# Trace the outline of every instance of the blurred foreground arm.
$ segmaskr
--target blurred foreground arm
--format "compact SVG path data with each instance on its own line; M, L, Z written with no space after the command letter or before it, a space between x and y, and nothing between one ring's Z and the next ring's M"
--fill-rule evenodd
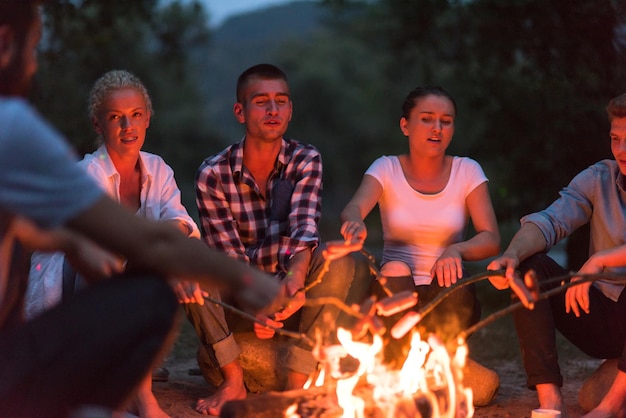
M153 272L168 278L197 281L201 284L209 284L229 287L245 309L254 312L267 308L276 310L274 305L282 302L277 300L281 283L270 276L233 259L222 253L212 250L199 240L190 239L175 228L168 224L153 222L140 218L107 197L102 197L93 205L72 219L67 224L69 228L90 238L100 245L115 253L125 256L129 264L144 271Z
M81 235L65 228L47 229L40 228L30 221L21 217L15 217L12 223L17 239L30 251L54 252L59 251L64 253L71 265L87 279L92 280L101 279L123 271L123 260L108 252Z

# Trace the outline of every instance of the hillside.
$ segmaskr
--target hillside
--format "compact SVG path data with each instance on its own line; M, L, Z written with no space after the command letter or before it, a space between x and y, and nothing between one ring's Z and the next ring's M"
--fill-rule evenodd
M276 63L275 52L281 48L287 48L309 39L324 29L324 22L329 16L328 11L322 7L318 1L295 1L289 4L273 6L256 11L235 16L227 20L211 34L211 44L208 51L195 51L196 69L202 82L199 88L206 100L206 115L223 138L225 143L232 143L242 132L232 115L232 107L234 103L236 78L245 69L252 65L262 62Z

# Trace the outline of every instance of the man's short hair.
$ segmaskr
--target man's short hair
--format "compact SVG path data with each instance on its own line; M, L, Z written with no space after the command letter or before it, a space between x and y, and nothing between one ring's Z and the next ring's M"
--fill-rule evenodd
M608 115L609 121L612 121L613 119L626 117L626 93L624 93L612 99L611 99L606 109Z
M249 80L255 78L270 80L281 79L288 83L287 75L280 69L273 64L258 64L251 67L246 70L238 77L236 89L236 94L237 102L242 103L245 99L243 96L244 89Z

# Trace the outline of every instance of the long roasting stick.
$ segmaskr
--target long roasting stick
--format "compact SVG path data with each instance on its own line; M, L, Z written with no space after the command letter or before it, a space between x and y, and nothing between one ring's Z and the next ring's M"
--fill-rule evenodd
M274 331L278 334L290 337L295 339L302 340L306 342L312 346L314 346L314 341L304 334L271 326L244 311L241 310L221 301L212 298L208 296L204 296L204 299L208 302L217 304L230 311L235 313L240 316L251 321L262 325Z
M571 287L576 286L581 284L598 280L605 280L617 283L626 283L626 276L620 275L603 273L595 274L588 274L584 275L573 273L567 275L555 277L544 281L543 284L551 284L557 282L561 282L560 286L551 289L540 293L537 296L536 301L546 299L556 294L564 291ZM521 300L488 316L471 327L460 333L457 338L459 344L463 344L469 335L481 328L485 327L498 319L525 305L530 310L534 306L527 306ZM565 283L565 280L572 277L577 277L581 279L574 282Z

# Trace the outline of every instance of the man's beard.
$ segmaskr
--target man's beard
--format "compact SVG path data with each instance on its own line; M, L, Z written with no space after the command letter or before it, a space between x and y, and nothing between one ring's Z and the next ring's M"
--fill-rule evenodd
M0 69L0 95L11 96L18 96L25 97L29 94L31 87L31 77L27 77L25 74L24 63L21 54L19 54L13 58L7 67ZM21 47L17 50L21 52Z

